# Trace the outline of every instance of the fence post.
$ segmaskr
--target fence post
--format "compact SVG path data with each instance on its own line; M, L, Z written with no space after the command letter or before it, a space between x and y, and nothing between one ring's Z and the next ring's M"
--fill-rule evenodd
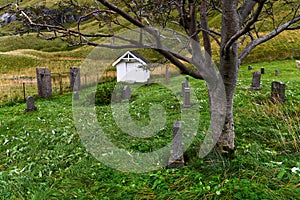
M24 100L26 103L26 89L25 82L23 82L23 94Z
M60 90L60 94L64 93L63 92L62 83L62 75L63 74L59 73L59 78Z

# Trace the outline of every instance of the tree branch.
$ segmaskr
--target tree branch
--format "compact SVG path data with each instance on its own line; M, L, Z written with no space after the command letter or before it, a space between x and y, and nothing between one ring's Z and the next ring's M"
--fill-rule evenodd
M181 56L182 55L177 54L173 54L165 50L161 49L153 49L158 52L164 56L172 63L180 69L184 74L194 77L194 78L203 80L203 78L200 74L199 72L193 70L188 68L179 60L178 60L177 56L180 56L178 57L186 60L184 61L190 61L186 58Z
M229 39L224 47L224 51L227 52L233 43L240 38L240 37L248 32L250 32L249 31L251 27L257 20L262 10L265 3L265 1L263 1L259 3L258 7L253 15L253 16L246 24L243 28L238 31Z
M238 10L239 15L240 17L241 23L244 23L246 19L250 14L254 8L254 6L255 6L257 2L253 0L246 0L243 4Z
M12 5L13 4L9 3L4 6L0 7L0 11L1 11L8 7Z
M200 7L200 17L201 25L203 29L202 31L204 47L208 55L211 56L212 54L210 37L208 30L209 29L207 19L207 2L206 0L202 0Z
M282 32L286 30L288 30L291 25L300 21L300 16L298 16L280 26L272 31L268 34L255 40L254 40L247 45L241 53L239 57L240 61L241 61L248 56L251 51L257 46L275 37L281 33Z
M114 11L130 22L136 26L140 28L144 28L146 26L143 23L137 20L132 17L127 13L113 4L112 4L106 0L96 0L102 3L100 4L102 4L111 10Z
M46 24L42 24L33 22L30 18L24 11L20 11L22 15L26 18L31 26L41 27L42 28L46 28L54 30L58 30L66 32L70 34L74 34L79 36L90 37L111 37L114 35L110 34L100 34L102 33L96 34L84 34L78 31L71 30L63 27L61 26L50 25Z
M296 30L300 29L300 25L295 25L297 26L290 27L285 30Z

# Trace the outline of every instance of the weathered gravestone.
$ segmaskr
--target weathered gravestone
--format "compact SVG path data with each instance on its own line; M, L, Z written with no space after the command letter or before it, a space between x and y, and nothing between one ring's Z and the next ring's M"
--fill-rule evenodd
M121 94L122 100L129 100L131 96L131 90L129 86L127 85L125 85L122 91L122 96Z
M45 68L36 68L37 83L38 91L38 95L41 97L51 97L52 95L52 88L51 77L51 73L49 69Z
M148 77L146 85L149 86L151 85L151 79L149 78Z
M253 90L259 90L262 88L260 87L261 81L261 73L259 72L254 72L253 75L251 87L250 89Z
M261 74L265 74L265 69L263 68L261 68Z
M300 61L296 60L296 64L297 68L300 68Z
M249 65L248 68L249 71L253 69L251 65Z
M275 76L279 76L280 72L279 70L275 70Z
M78 91L74 91L73 94L73 100L79 100L79 92Z
M180 121L175 121L173 125L173 135L172 146L171 155L168 162L168 168L184 167L184 161L182 143L182 122Z
M166 69L165 78L165 82L168 83L170 75L169 72L169 67L170 66L166 65Z
M26 112L30 112L38 110L37 109L34 103L34 97L30 96L28 96L26 100L26 106L27 104L26 111Z
M185 80L186 81L182 82L181 87L182 85L181 90L181 96L183 96L184 98L185 92L185 88L188 88L189 86L189 77L187 76L186 75Z
M184 90L184 101L183 108L190 108L191 107L190 98L190 88L187 88L187 86Z
M70 90L73 91L79 91L80 89L80 68L72 67L70 67Z
M117 96L117 92L115 90L112 92L111 101L113 103L119 102L118 101Z
M182 86L181 89L181 96L184 96L184 94L186 86L185 87L186 83L184 82L182 82L181 85Z
M272 81L271 94L271 101L274 103L281 103L286 101L285 94L285 84L281 82L275 81L273 83Z
M185 87L188 88L189 86L189 77L187 75L185 78Z

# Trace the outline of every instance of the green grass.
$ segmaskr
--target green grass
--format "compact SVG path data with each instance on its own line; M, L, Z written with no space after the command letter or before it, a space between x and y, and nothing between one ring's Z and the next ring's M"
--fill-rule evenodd
M202 81L191 80L191 85L195 88L201 110L200 128L197 136L191 146L185 153L186 166L181 169L162 169L146 173L136 174L121 172L106 166L93 157L82 143L74 123L72 109L72 95L69 93L48 99L36 98L37 112L25 113L26 106L22 101L22 95L0 104L0 199L163 199L299 199L300 193L299 173L292 173L291 168L296 167L300 168L299 152L300 138L300 85L299 80L300 72L291 56L294 48L294 57L300 57L299 48L299 32L288 32L255 49L245 62L252 63L253 71L259 71L261 67L265 68L266 74L262 75L262 91L249 91L252 75L247 69L247 64L241 66L234 104L236 130L236 155L231 161L214 152L202 161L197 155L209 123L207 91L205 85ZM70 47L59 40L45 41L33 34L14 37L0 37L0 51L8 54L0 54L0 66L1 74L6 73L10 75L21 74L34 76L36 67L49 67L52 72L67 71L70 66L79 66L92 49L92 47ZM109 133L114 132L108 136L118 146L133 151L147 152L164 145L170 141L172 131L171 127L173 120L177 119L180 101L172 96L169 91L157 85L142 87L140 93L132 95L130 115L144 125L149 123L149 103L160 103L169 111L166 125L154 138L146 139L127 137L126 133L118 128L113 118L110 106L105 103L96 107L100 120L105 115L106 121L100 121ZM271 84L273 80L284 81L287 86L286 96L288 101L280 105L275 105L269 102ZM83 30L97 32L95 28L85 24ZM24 5L32 5L40 1L23 1ZM220 19L216 14L212 23L218 23ZM142 52L144 55L156 56L153 52ZM280 74L277 78L273 72L280 69ZM107 91L108 85L102 85L103 91ZM268 61L287 59L291 60L268 62ZM0 1L1 5L11 1ZM98 92L99 98L104 97ZM213 53L218 56L218 50ZM127 163L127 159L120 162ZM52 0L49 4L54 5Z
M242 66L235 99L236 145L236 153L234 158L229 160L214 152L202 161L196 156L203 138L209 115L208 108L207 93L204 82L191 79L191 85L196 89L202 116L201 127L196 138L185 154L186 167L179 169L164 169L138 174L117 171L104 165L93 157L82 143L73 120L72 107L72 97L70 93L48 99L36 98L37 112L25 113L26 105L22 103L2 104L0 110L0 193L1 199L155 199L299 199L300 189L299 175L290 171L294 167L300 168L299 153L300 138L299 134L300 115L299 70L289 61L257 64L253 65L255 71L259 70L262 65L266 68L266 74L262 76L262 91L250 91L252 73L248 71L246 66ZM134 94L130 102L131 108L130 112L132 117L142 123L149 123L149 103L159 103L167 109L168 117L166 127L151 140L128 137L116 126L111 114L111 107L105 103L97 105L98 117L107 121L99 121L112 134L108 134L114 144L132 151L148 152L152 148L158 148L170 141L170 137L172 133L171 125L178 113L178 98L172 98L172 93L159 85L153 85L148 87L140 87L139 92ZM287 86L286 96L288 101L283 104L275 105L269 102L271 81L280 80L286 82ZM278 78L273 75L274 69L279 69L281 73ZM119 162L129 162L124 159Z

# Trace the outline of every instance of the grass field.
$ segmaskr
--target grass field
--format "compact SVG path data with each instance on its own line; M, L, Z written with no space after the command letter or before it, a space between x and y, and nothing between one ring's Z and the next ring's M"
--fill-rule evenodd
M289 31L255 49L241 67L235 97L234 109L236 140L236 151L234 157L229 159L224 157L214 150L207 158L201 159L197 157L201 145L209 126L209 106L205 82L191 79L190 84L196 94L200 111L200 118L196 136L185 153L185 167L177 169L168 169L164 167L158 170L138 174L120 171L107 166L95 158L85 145L74 119L72 94L67 91L59 96L57 86L54 97L47 99L42 99L36 96L36 85L28 86L28 93L35 96L37 112L25 113L26 106L23 100L21 84L4 87L11 84L6 78L19 77L35 77L35 67L47 67L53 72L67 72L70 66L80 66L94 47L71 47L60 40L46 41L34 33L17 36L0 37L0 167L0 199L54 199L134 199L138 200L151 199L242 199L300 199L300 69L296 68L295 58L300 60L300 31ZM159 84L138 88L129 102L129 114L141 127L151 123L150 107L154 104L160 104L166 111L166 121L157 134L149 138L136 138L128 135L126 130L120 128L116 122L114 112L110 104L112 90L115 83L107 83L99 85L97 91L92 91L85 96L81 96L81 100L87 100L86 107L90 107L94 94L96 98L95 110L99 124L107 136L117 147L126 149L130 152L150 152L163 147L171 142L173 121L179 119L182 100L178 92L174 93L172 84L179 84L184 77L178 77L170 81L169 89ZM283 81L286 85L286 102L282 104L271 104L270 99L272 81ZM261 91L249 91L253 71L259 71L263 66L266 73L261 76ZM32 0L21 2L21 6L40 4L55 6L55 1L43 1ZM125 156L118 165L133 164ZM216 15L210 22L218 24L221 18ZM83 28L87 30L96 31L88 22ZM157 55L152 52L141 52L155 59ZM213 55L216 59L219 53L215 43ZM0 6L13 1L0 0ZM249 63L253 68L252 72L247 70ZM275 70L280 70L280 75L275 77ZM8 29L3 28L0 33L6 33ZM156 75L162 72L157 70Z
M186 167L179 169L164 169L138 174L123 172L107 167L91 155L81 141L72 117L72 95L69 93L48 99L36 99L37 112L25 113L25 104L16 102L9 105L2 104L0 111L0 170L0 199L156 199L299 199L300 193L300 162L299 158L300 132L300 101L299 80L300 70L295 67L294 61L280 61L254 64L252 72L259 71L261 67L265 67L266 74L262 75L262 91L250 91L252 73L247 70L247 65L241 67L240 77L237 87L235 102L236 138L236 156L230 160L221 157L218 153L214 152L204 160L197 158L197 153L205 132L209 116L208 111L207 92L202 81L191 80L191 87L195 88L202 114L200 128L197 135L192 144L185 153ZM132 139L116 126L109 105L100 101L97 106L97 114L100 120L105 114L105 123L100 124L110 131L110 138L116 145L135 151L147 152L160 147L169 142L172 133L171 124L178 114L178 103L182 102L176 98L170 98L170 93L158 85L153 85L148 87L141 87L140 92L131 99L131 116L142 123L149 123L149 104L144 102L161 103L167 110L168 117L164 129L152 139ZM287 86L286 96L288 100L285 104L276 105L269 102L271 82L275 80L284 81ZM276 78L274 74L275 69L280 69L281 74ZM107 90L99 89L101 97ZM99 88L108 88L108 85L100 85ZM169 109L172 104L174 109ZM119 160L126 163L126 160Z

